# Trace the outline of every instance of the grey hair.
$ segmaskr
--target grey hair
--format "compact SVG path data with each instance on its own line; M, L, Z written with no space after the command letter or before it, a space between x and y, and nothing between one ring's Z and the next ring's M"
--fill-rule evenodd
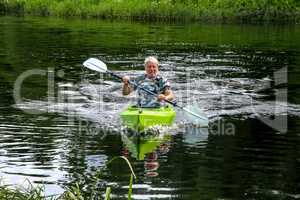
M158 68L159 64L159 61L157 60L158 59L152 56L148 56L150 57L146 57L144 63L145 68L149 62L151 62L157 65Z

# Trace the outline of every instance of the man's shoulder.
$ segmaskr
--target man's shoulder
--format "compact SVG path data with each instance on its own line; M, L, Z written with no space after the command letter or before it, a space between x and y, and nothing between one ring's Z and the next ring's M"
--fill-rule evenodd
M168 81L167 78L164 77L160 75L157 75L156 80L160 82L167 82Z
M146 74L139 74L141 75L137 75L134 79L136 81L141 81L145 79L146 78Z
M139 74L137 77L137 78L144 79L146 78L146 74L144 72L143 74Z
M163 90L168 88L169 89L170 88L170 84L168 80L166 80L168 79L160 75L159 74L157 78L156 78L158 86L162 89L163 89Z
M144 74L141 74L135 77L134 80L138 82L142 81L147 80L147 76L144 72ZM161 83L165 83L169 81L166 79L166 78L159 74L159 75L156 76L155 81L156 82Z

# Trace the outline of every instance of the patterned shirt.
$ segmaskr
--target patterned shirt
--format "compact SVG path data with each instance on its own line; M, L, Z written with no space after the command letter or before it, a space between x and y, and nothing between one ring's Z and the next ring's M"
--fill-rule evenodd
M141 87L151 91L157 94L163 94L166 90L170 89L170 85L168 81L159 75L158 75L153 79L148 78L146 74L142 74L133 79L132 81ZM137 88L138 98L138 106L143 107L160 107L161 105L156 96L154 96L134 86L133 89L136 90Z

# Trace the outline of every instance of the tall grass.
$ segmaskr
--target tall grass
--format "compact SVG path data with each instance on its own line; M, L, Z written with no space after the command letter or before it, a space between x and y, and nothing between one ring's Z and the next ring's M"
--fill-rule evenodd
M44 187L40 186L38 187L34 187L33 185L29 184L28 188L22 188L12 189L11 187L4 185L0 185L0 199L3 200L47 200L54 200L55 198L54 196L50 196L46 197L44 194Z
M8 186L2 185L2 187L0 183L0 200L94 200L103 199L99 197L99 193L102 193L97 190L97 185L98 181L100 181L102 173L105 168L104 168L97 171L94 176L91 189L88 193L90 195L86 195L82 188L76 183L72 186L68 187L64 194L58 197L52 196L44 196L44 186L35 187L31 185L26 189L12 189ZM128 193L128 200L131 200L132 192L133 179L136 179L136 176L133 170L132 166L127 158L123 156L117 156L107 162L106 166L110 165L114 160L119 159L125 160L130 170L129 188ZM104 200L110 200L111 189L110 187L107 187L105 193Z
M216 20L254 20L258 21L273 20L299 20L300 5L299 1L295 0L0 0L0 10L10 13L26 14L41 15L45 16L49 15L58 16L78 16L82 17L115 18L142 20L168 21L173 20L192 20L194 21L207 19Z

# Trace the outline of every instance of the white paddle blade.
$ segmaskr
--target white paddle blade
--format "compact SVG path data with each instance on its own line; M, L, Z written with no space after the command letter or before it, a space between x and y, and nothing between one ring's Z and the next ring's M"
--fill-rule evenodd
M209 121L207 115L199 108L195 106L188 106L183 108L183 110L187 111L184 114L184 115L186 119L187 120L193 124L197 125L201 127L208 127L209 123Z
M83 65L88 68L95 71L99 72L104 73L107 71L107 67L105 63L104 64L101 60L94 58L90 58L84 62Z

